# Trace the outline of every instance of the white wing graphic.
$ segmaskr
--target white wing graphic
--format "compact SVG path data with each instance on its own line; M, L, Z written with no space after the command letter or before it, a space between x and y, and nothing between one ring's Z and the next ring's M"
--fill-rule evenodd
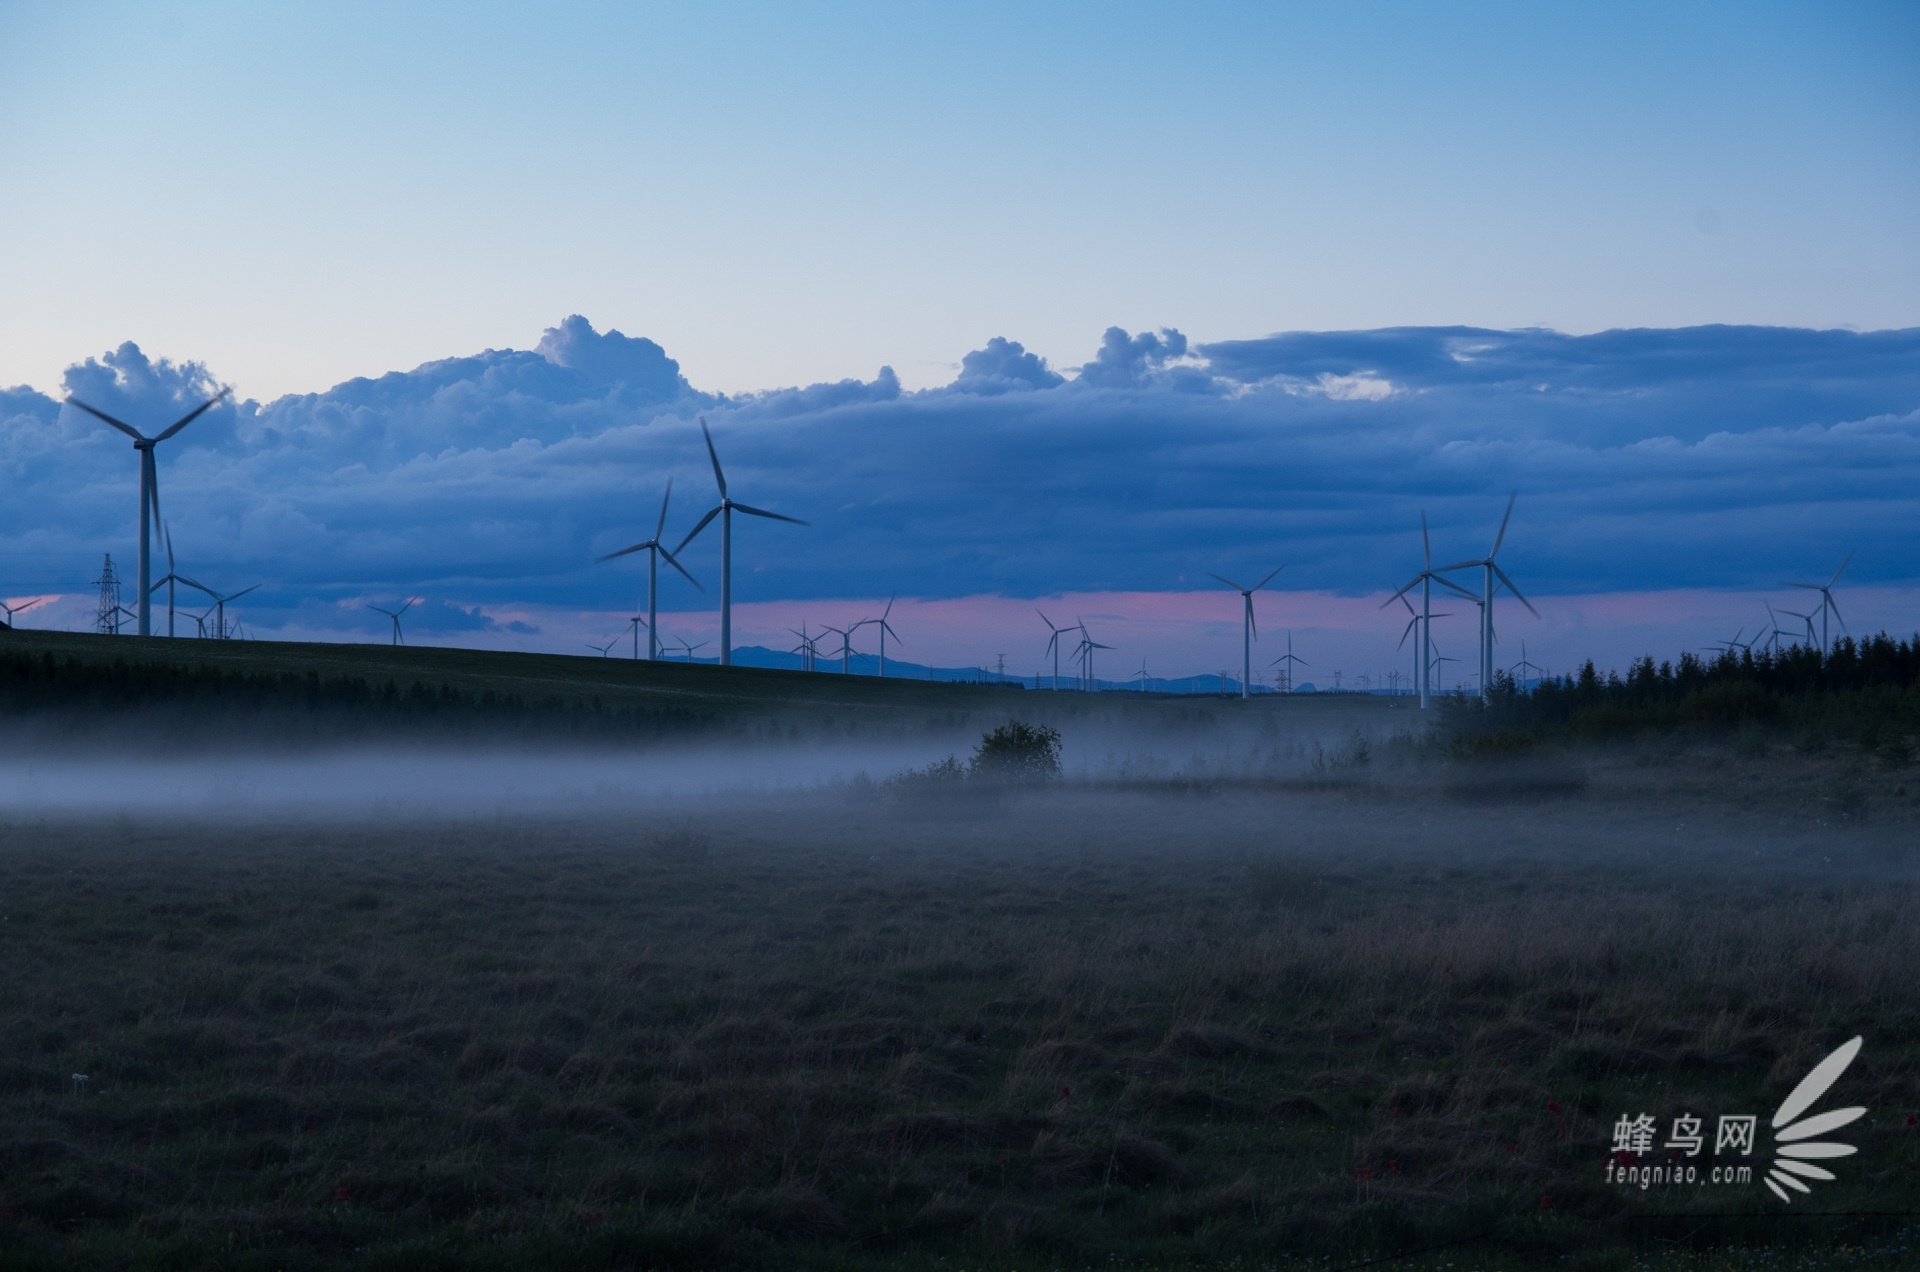
M1807 1164L1807 1159L1828 1160L1856 1154L1856 1146L1840 1142L1801 1142L1852 1123L1867 1113L1864 1107L1843 1108L1795 1121L1822 1097L1851 1064L1863 1046L1863 1039L1857 1035L1820 1062L1785 1099L1770 1121L1776 1133L1776 1157L1763 1182L1783 1202L1792 1203L1786 1188L1807 1196L1811 1191L1801 1178L1830 1181L1837 1177L1823 1168Z

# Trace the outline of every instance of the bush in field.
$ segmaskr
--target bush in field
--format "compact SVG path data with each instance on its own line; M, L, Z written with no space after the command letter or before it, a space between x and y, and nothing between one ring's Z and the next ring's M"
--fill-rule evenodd
M969 771L972 776L1004 781L1045 781L1058 777L1061 771L1060 756L1061 738L1058 731L1048 726L1034 726L1016 721L999 727L984 735L971 762Z

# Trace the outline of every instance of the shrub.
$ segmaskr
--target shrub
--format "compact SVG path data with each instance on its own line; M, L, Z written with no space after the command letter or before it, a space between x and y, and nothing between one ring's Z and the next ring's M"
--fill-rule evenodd
M999 727L984 735L971 762L970 772L973 776L1005 781L1045 781L1058 777L1061 770L1060 758L1061 738L1057 730L1047 726L1034 726L1016 721Z

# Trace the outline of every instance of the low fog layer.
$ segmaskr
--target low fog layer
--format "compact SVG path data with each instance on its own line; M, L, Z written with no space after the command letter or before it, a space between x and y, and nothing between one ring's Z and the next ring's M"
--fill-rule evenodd
M517 813L606 812L663 800L804 790L885 779L953 757L966 761L980 738L976 731L946 730L905 738L852 737L777 744L730 744L712 741L600 750L426 747L409 749L356 746L294 754L171 754L160 758L73 753L0 756L0 806L17 816L171 815L326 818L490 816ZM1062 759L1067 780L1085 782L1232 777L1282 777L1353 764L1409 730L1408 721L1375 717L1282 727L1270 717L1220 727L1150 731L1126 726L1084 726L1066 735Z

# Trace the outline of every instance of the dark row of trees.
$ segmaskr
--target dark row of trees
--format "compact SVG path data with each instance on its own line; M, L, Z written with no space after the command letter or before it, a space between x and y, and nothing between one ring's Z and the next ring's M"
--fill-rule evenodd
M1827 652L1801 645L1772 650L1732 649L1709 658L1683 653L1677 662L1640 658L1625 673L1600 673L1590 660L1577 674L1543 680L1526 692L1504 678L1496 678L1489 706L1453 704L1461 730L1602 738L1687 728L1708 729L1768 728L1794 730L1811 740L1842 740L1873 748L1907 749L1920 729L1920 636L1902 641L1883 633L1862 639L1842 638Z

